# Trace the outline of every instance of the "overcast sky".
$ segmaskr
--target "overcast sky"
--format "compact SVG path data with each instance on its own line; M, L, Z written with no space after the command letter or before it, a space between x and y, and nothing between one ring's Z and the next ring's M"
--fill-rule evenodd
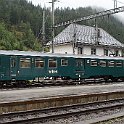
M67 7L76 8L80 7L93 6L101 7L106 9L110 9L114 8L114 1L112 0L57 0L61 2L56 2L55 5L55 7ZM39 5L38 4L43 7L45 5L47 7L51 7L51 4L49 2L53 1L51 0L27 0L29 1L33 1L31 2L35 5ZM124 6L124 0L119 0L117 5L119 6L117 7ZM116 15L123 19L122 21L124 22L124 12L117 14Z

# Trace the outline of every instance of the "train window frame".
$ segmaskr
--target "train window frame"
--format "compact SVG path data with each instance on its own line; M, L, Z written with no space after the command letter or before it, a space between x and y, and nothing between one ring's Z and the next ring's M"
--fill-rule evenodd
M35 58L35 68L44 68L45 66L45 60L42 58ZM37 63L38 60L39 63ZM41 65L42 65L42 66L41 67Z
M20 68L31 68L31 58L29 58L27 57L27 58L20 58L19 63L20 63ZM21 64L21 61L24 61L24 62L27 61L26 64L25 64L26 66L22 66L22 64L24 65L24 63ZM26 64L27 64L27 65Z
M116 63L116 67L123 67L123 62L121 61L116 61L115 65ZM118 66L118 64L119 64L119 65Z
M99 66L102 67L106 67L107 66L107 62L104 60L100 60L99 62Z
M68 66L68 59L61 59L61 66ZM62 61L66 60L65 61L65 62Z
M95 67L99 66L98 65L98 64L97 60L90 60L90 66ZM95 63L95 64L92 63L96 62Z
M108 61L108 67L115 67L115 61Z
M57 68L57 60L53 58L49 59L48 60L48 67L51 68ZM51 60L55 62L55 66L50 66L50 62Z

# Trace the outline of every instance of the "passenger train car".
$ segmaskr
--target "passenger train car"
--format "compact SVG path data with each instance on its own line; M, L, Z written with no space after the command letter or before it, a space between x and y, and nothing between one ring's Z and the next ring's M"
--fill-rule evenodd
M96 78L98 77L103 78L106 80L110 79L114 81L115 80L120 79L118 78L124 79L124 58L122 57L114 57L86 56L75 55L61 54L52 54L36 52L22 51L8 51L0 50L0 83L10 82L14 80L15 82L21 81L34 80L34 79L42 77L42 78L47 77L59 78L66 79L75 79L73 80L92 78Z

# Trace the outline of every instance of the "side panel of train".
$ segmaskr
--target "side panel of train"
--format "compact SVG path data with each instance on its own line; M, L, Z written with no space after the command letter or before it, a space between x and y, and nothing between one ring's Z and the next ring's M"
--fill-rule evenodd
M99 59L83 58L63 57L53 57L45 56L41 57L35 56L13 56L1 55L0 58L0 80L14 80L12 79L19 80L32 80L38 77L53 77L57 78L62 77L60 78L74 79L98 77L102 77L107 78L109 77L113 79L118 78L124 78L124 60L119 60Z
M29 57L13 56L10 56L2 55L0 57L0 80L14 80L12 79L19 80L28 80L33 79L33 74L31 66L31 62L30 64L28 63L29 59L32 59ZM22 63L25 61L25 64ZM29 67L30 65L30 69Z
M122 60L118 60L110 59L112 60L104 59L85 59L85 73L86 77L85 75L86 78L93 77L103 77L107 79L108 78L110 78L114 80L114 79L119 78L124 78L124 61Z
M10 81L14 79L15 80L32 80L39 77L53 77L57 78L59 77L72 78L76 78L75 75L75 70L74 72L75 67L75 63L74 58L69 58L61 57L63 58L57 57L51 57L45 56L47 57L25 56L15 56L1 55L0 58L0 80L7 81L7 80Z

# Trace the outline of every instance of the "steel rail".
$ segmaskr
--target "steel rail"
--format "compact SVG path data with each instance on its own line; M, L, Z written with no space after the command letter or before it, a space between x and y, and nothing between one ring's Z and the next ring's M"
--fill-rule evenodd
M44 114L45 112L45 116L34 117L26 119L14 120L10 119L13 121L3 122L1 120L0 124L16 124L14 123L18 124L23 123L21 124L32 122L36 122L41 121L43 122L48 120L49 119L57 119L69 116L80 114L84 114L94 112L106 110L110 109L114 109L120 107L124 107L124 99L115 99L117 100L113 100L98 102L90 103L86 104L82 104L76 105L68 106L53 108L46 109L40 110L29 111L23 112L11 113L0 115L0 119L4 119L16 117L19 118L17 117L21 116L33 115L37 113L38 115L40 114ZM79 110L79 109L76 110L76 108L80 108L78 107L83 108L83 110ZM61 113L61 112L59 114L59 110L60 111L65 111L65 113ZM105 106L100 107L101 104L105 104ZM50 112L56 113L57 114L51 114L50 116ZM93 107L91 106L96 106L97 104L97 108ZM111 105L107 106L109 105L106 106L106 104L111 104ZM71 111L74 109L75 111ZM118 103L115 104L115 102L116 102ZM57 113L55 112L58 112L58 115ZM114 104L112 104L113 102ZM98 106L99 104L99 108ZM22 118L24 117L20 117Z

